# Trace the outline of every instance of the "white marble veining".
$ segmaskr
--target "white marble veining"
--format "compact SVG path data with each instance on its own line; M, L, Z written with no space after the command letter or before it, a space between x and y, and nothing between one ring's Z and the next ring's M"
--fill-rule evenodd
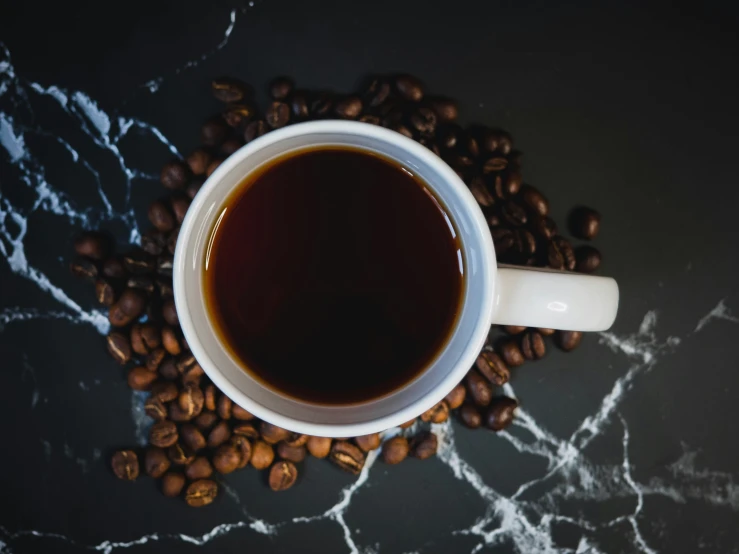
M593 412L585 416L569 437L558 437L524 408L519 408L513 428L497 434L521 454L545 460L546 469L508 495L498 492L459 451L455 438L455 425L449 422L432 426L440 441L438 460L447 466L450 477L475 493L486 505L484 512L468 525L455 531L454 536L474 539L473 553L495 545L510 543L518 553L539 552L593 554L608 551L607 546L599 544L598 531L615 528L627 539L634 551L652 554L658 551L645 536L645 499L656 495L677 503L695 502L739 512L739 485L732 474L702 467L699 451L683 443L683 454L668 466L665 474L641 482L636 476L629 451L630 425L618 410L643 375L656 369L707 326L721 322L737 323L724 297L705 315L696 314L696 330L684 337L660 337L658 310L647 311L639 328L630 334L600 333L600 346L617 354L625 367ZM73 298L36 266L24 243L32 216L39 211L66 220L71 229L88 228L114 221L123 222L132 242L141 237L131 207L132 179L157 179L129 165L118 144L132 130L152 136L176 156L180 155L175 145L156 127L132 117L107 112L85 93L27 81L16 74L9 51L0 44L0 155L18 174L17 186L27 187L34 193L32 203L14 203L0 188L0 252L12 273L34 284L55 307L7 306L0 309L0 333L8 326L43 319L58 325L89 325L104 335L110 328L103 311L82 307L90 302ZM381 544L363 543L345 518L354 504L360 502L377 462L378 452L371 452L358 479L339 492L335 504L321 513L304 515L287 521L267 522L249 513L248 504L225 480L220 483L225 495L238 509L242 519L220 524L203 534L175 533L150 533L128 541L108 540L95 544L43 530L0 528L0 554L14 553L14 543L30 536L79 548L106 554L155 542L168 549L178 541L202 547L227 534L254 532L276 538L284 527L310 525L319 521L333 522L351 554L384 552ZM72 163L81 165L97 182L98 198L95 204L83 207L65 191L65 183L48 181L42 158L29 146L33 135L49 137L65 149ZM25 118L40 97L52 100L61 115L74 124L89 144L79 145L70 137L58 136L43 127L44 121ZM123 201L114 202L105 185L107 176L79 152L91 145L115 158L127 190ZM605 521L584 514L566 515L560 508L569 500L602 501L614 498L631 498L630 508ZM81 455L68 444L39 439L46 461L61 454L84 473L101 460L100 449ZM608 464L591 461L588 448L595 439L609 432L620 435L621 459ZM145 444L149 421L142 408L147 394L134 392L131 398L131 418L138 443ZM578 529L580 537L576 548L560 548L553 537L553 526L565 523ZM174 70L174 75L194 66L226 46L234 28L237 12L232 10L222 40L214 49ZM22 378L33 386L28 408L33 410L41 399L35 371L25 360ZM165 76L143 85L156 93ZM387 431L386 437L402 432L409 435L416 429ZM88 391L91 384L79 380L79 390ZM515 397L514 387L506 385L505 392Z

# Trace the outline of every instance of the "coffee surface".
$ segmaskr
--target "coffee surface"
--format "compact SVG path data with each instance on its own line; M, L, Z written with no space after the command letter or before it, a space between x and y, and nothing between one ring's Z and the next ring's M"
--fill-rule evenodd
M395 162L361 150L324 146L285 155L261 168L237 187L221 208L221 215L212 232L210 252L204 268L206 303L219 335L247 372L287 396L321 404L347 404L369 400L390 393L417 377L442 348L455 324L463 292L463 261L455 230L444 210L425 183Z

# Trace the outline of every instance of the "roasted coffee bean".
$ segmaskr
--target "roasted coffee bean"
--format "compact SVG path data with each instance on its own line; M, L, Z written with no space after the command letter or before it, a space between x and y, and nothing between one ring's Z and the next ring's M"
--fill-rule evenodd
M208 435L207 442L207 446L211 448L217 448L227 441L231 435L231 431L228 425L225 421L220 421L213 427Z
M409 138L414 139L412 131L405 125L403 124L396 124L390 127L390 128L396 132Z
M422 83L415 77L408 75L401 75L396 77L395 84L397 90L404 99L414 102L418 102L422 100L424 92Z
M222 163L223 162L223 158L217 158L211 161L211 162L206 169L205 177L210 177Z
M232 415L233 402L229 397L222 393L217 400L216 410L220 418L226 420L230 419Z
M408 456L410 449L408 441L405 437L397 436L388 440L383 444L382 455L384 462L388 464L393 465L400 463Z
M410 117L410 121L413 128L420 133L425 134L429 134L435 132L437 121L436 113L430 108L424 107L420 107L413 111Z
M514 248L519 256L519 261L523 262L535 254L537 245L534 235L525 228L519 228L514 231Z
M153 292L155 288L155 284L153 278L147 275L132 275L127 279L126 283L126 287L140 290L144 292L149 294Z
M441 97L432 97L430 98L426 98L425 102L435 113L439 122L442 123L451 123L457 120L458 114L458 107L456 101L449 98Z
M519 227L525 225L527 221L527 215L524 209L516 203L512 201L507 201L501 208L501 215L504 220L514 227Z
M409 428L416 423L416 419L415 418L413 419L408 421L400 425L399 426L400 429L405 429Z
M357 445L362 451L367 452L379 448L381 442L379 433L375 433L367 435L359 436L354 438L354 441Z
M216 397L217 391L216 387L212 384L208 384L204 389L204 396L205 408L212 411L216 411Z
M130 370L127 376L127 382L129 387L134 390L142 391L146 391L150 389L153 383L158 377L157 373L150 371L144 367L135 367Z
M169 232L175 227L176 221L169 207L163 200L156 200L149 206L148 215L150 221L154 227L163 232Z
M265 112L265 119L267 123L271 128L275 129L283 127L289 122L290 114L290 110L287 104L275 101L277 102L272 102Z
M568 331L562 330L557 332L555 339L558 346L563 350L568 352L576 348L580 343L582 339L583 333L579 331Z
M185 499L187 504L192 507L201 507L211 504L217 496L218 486L216 482L208 479L202 479L193 482L188 486L185 495Z
M111 465L114 473L119 479L133 481L139 476L139 463L138 458L135 452L131 450L123 450L115 453L112 458Z
M270 128L264 120L259 119L251 122L247 126L244 133L244 138L247 143L268 133Z
M284 443L294 447L303 446L308 442L309 436L304 434L296 433L290 433L289 437L283 441Z
M310 436L306 444L308 452L313 456L317 458L324 458L329 455L332 443L332 439L327 437L322 437Z
M179 432L180 440L193 452L198 452L207 446L206 439L200 430L196 426L191 423L186 423L180 427Z
M236 470L241 462L240 453L232 444L223 444L215 450L212 460L213 466L215 470L222 474L227 474Z
M512 421L514 416L514 412L518 405L517 401L509 397L501 396L493 399L485 415L485 424L487 428L496 431L502 430L509 426Z
M576 263L575 270L584 273L591 273L597 270L601 263L601 255L600 251L593 247L588 245L584 245L575 249L575 253Z
M192 174L198 176L204 175L206 170L212 159L212 155L206 150L201 148L195 150L188 155L186 159L187 164ZM170 188L182 188L181 187L167 187ZM184 186L183 182L182 186Z
M496 175L493 188L496 194L500 198L509 198L518 194L522 184L522 176L519 170L509 166L508 170L499 175Z
M295 463L300 463L305 459L307 452L305 446L291 446L281 441L276 448L277 455L282 459Z
M202 411L204 403L204 396L202 390L198 387L192 384L188 384L184 386L179 395L178 402L180 407L188 416L193 417L197 416Z
M454 387L444 399L448 406L450 410L458 409L463 403L465 399L466 395L466 389L463 383L460 383Z
M175 327L179 326L179 320L178 318L175 304L174 299L168 299L163 303L162 308L162 316L167 323L172 326Z
M508 165L508 160L503 156L498 155L494 155L485 161L482 166L482 172L485 174L497 172L500 172L506 169Z
M438 447L438 439L436 435L428 431L423 431L411 439L409 445L411 455L422 460L430 458L436 454Z
M225 157L229 157L241 148L245 143L239 138L235 137L226 140L222 143L220 147L220 151Z
M463 424L469 428L474 429L479 428L482 422L482 417L478 408L474 405L470 403L466 403L459 409L459 417Z
M211 477L213 473L213 468L209 460L205 456L200 456L195 458L192 462L188 464L185 470L185 474L188 479L195 481L201 479L207 479Z
M252 453L251 444L245 436L233 434L228 443L239 452L239 463L236 469L242 469L249 463Z
M442 423L448 419L449 415L449 408L446 402L443 400L438 403L419 416L423 422Z
M145 401L144 408L146 415L150 417L156 421L160 421L166 419L168 414L167 409L162 401L155 397L151 396Z
M255 115L255 110L252 106L245 104L233 104L226 107L222 114L224 121L231 127L238 128L245 124L249 119Z
M364 453L355 445L343 440L337 440L333 442L329 456L331 461L340 468L346 471L356 475L360 473L364 465L365 460Z
M258 470L265 469L271 465L275 456L273 447L262 440L256 440L252 446L252 454L250 462L253 467Z
M491 351L482 351L476 360L475 366L481 375L491 383L496 386L501 386L507 383L510 378L510 371L499 355Z
M126 277L127 271L121 258L117 257L110 257L103 262L102 267L102 274L106 277L113 279L122 279Z
M548 240L554 237L558 232L556 224L551 218L535 215L529 218L529 227L536 237Z
M249 421L254 419L254 415L249 412L240 406L234 403L232 406L231 414L234 419L242 421Z
M538 331L532 330L528 330L523 336L521 340L521 349L524 356L527 360L535 360L540 359L546 354L546 346L542 335Z
M83 279L94 283L98 276L98 266L91 260L82 257L74 259L70 264L70 271L76 278Z
M203 183L204 182L202 178L198 178L191 181L187 186L185 190L186 193L189 198L194 199L196 195L202 187ZM175 253L172 249L170 253Z
M166 247L166 235L153 227L144 233L141 238L141 247L143 251L152 256L157 256L163 252Z
M180 374L176 367L175 361L172 357L164 360L158 369L160 376L169 381L172 381L178 378Z
M162 448L167 448L176 443L179 437L176 425L170 421L161 421L153 424L150 430L149 439L150 444Z
M467 374L464 381L466 386L469 398L478 406L487 406L492 398L492 388L489 382L476 370L472 369Z
M204 375L204 371L200 365L196 363L186 368L182 374L181 378L183 386L189 384L194 385L199 387L201 380Z
M197 361L192 354L186 353L177 358L176 367L179 373L183 374L192 367L198 365Z
M145 364L147 369L152 372L156 372L163 361L167 355L166 351L161 347L155 349L146 356Z
M308 117L309 113L308 101L307 94L303 91L297 91L292 97L290 104L291 110L294 117L298 119L304 119Z
M381 125L381 121L379 117L375 115L369 114L363 114L359 119L360 122L366 123L374 125Z
M216 116L205 122L201 128L201 142L207 146L212 147L218 147L227 137L230 131L230 128L221 116Z
M549 209L549 203L548 201L539 190L529 185L524 185L521 189L521 199L524 206L532 212L541 216L547 216Z
M209 431L215 424L218 420L217 416L214 412L205 410L193 420L196 427L203 432Z
M169 402L178 397L179 392L176 385L171 382L158 382L151 388L151 396L158 399L164 403Z
M262 420L260 427L260 434L265 441L271 444L276 444L281 441L286 439L290 436L290 432L282 428Z
M516 240L513 230L506 228L495 228L491 230L491 234L496 252L501 256L511 250L516 245Z
M147 475L156 479L161 477L166 473L169 468L171 463L165 452L162 448L150 446L147 450L145 456L145 471Z
M164 326L161 332L161 343L169 355L178 356L182 350L174 328L170 326Z
M233 435L240 435L248 438L253 440L260 437L259 433L252 423L243 422L237 424L233 426L232 431Z
M293 463L289 461L279 461L273 465L270 471L268 480L270 488L274 491L283 491L288 489L294 485L297 479L297 469Z
M335 113L339 118L346 119L355 119L362 113L362 102L360 98L356 96L347 96L337 102L334 108Z
M566 239L560 236L555 236L550 240L547 252L549 267L560 270L566 269L572 271L575 269L576 263L575 255L571 245Z
M511 335L515 335L523 333L527 328L528 327L522 326L512 326L508 325L510 326L505 326L504 329L507 333Z
M160 174L160 180L163 186L168 189L174 190L183 188L191 177L192 173L190 167L186 164L179 160L173 160L164 165Z
M180 423L189 421L194 418L190 415L184 411L180 408L178 402L173 402L168 404L168 418L172 421Z
M176 465L186 465L192 462L195 458L195 454L189 447L178 442L167 449L167 455L171 462Z
M500 343L497 349L496 349L506 364L510 367L517 367L522 365L525 361L524 357L517 343L513 340L505 340Z
M376 107L382 104L388 97L390 93L390 85L382 78L373 78L370 82L364 94L365 102L371 107Z
M571 231L574 236L581 239L590 240L597 236L599 229L601 217L597 211L587 207L579 207L572 211L568 218L568 223Z
M225 103L230 103L239 102L251 96L251 88L245 83L237 79L229 77L220 77L212 81L211 87L214 97L218 100Z
M286 77L278 77L273 79L269 86L269 91L270 97L274 100L283 100L289 97L294 88L293 81Z
M332 95L326 92L318 92L310 103L310 114L315 118L323 118L331 113L334 102Z
M504 155L508 155L512 148L512 138L504 131L493 129L485 129L480 132L479 142L482 149L488 152L499 152Z
M128 337L123 333L117 331L113 331L108 334L106 341L108 352L119 364L123 365L131 360L131 346Z
M151 273L155 268L155 258L143 251L137 249L126 253L123 257L123 262L126 269L129 273L136 275L141 275Z
M191 202L189 198L184 194L178 194L172 196L170 200L170 204L173 215L174 214L177 224L181 224L184 219Z
M94 231L87 231L78 236L74 241L74 249L77 255L86 258L97 261L102 261L110 255L111 245L111 241L105 234Z
M544 336L550 336L552 335L556 332L555 329L545 328L538 328L539 333Z
M176 472L167 472L162 479L162 491L165 496L170 497L175 497L180 495L186 481L183 474Z

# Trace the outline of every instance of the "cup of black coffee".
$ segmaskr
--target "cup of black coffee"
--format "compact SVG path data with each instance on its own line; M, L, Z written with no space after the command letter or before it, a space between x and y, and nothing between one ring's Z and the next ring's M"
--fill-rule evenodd
M428 149L393 131L354 121L320 121L294 125L262 136L232 155L208 179L194 201L182 225L175 253L174 292L180 323L191 350L215 384L248 411L265 420L297 432L327 436L358 436L389 428L416 417L443 398L465 375L483 344L491 323L577 330L606 330L616 317L619 289L612 279L536 269L498 267L488 225L472 195L454 171Z

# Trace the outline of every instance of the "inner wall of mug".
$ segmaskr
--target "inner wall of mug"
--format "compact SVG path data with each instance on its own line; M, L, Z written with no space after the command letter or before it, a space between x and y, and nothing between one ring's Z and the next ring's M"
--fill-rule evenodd
M237 153L214 173L198 195L196 209L190 211L195 221L185 222L187 236L180 236L181 244L187 251L177 257L179 275L178 310L182 310L182 301L186 303L187 314L180 314L187 340L194 354L214 382L235 401L259 417L296 431L320 433L320 426L352 426L357 434L382 422L387 428L414 417L437 402L464 376L487 335L492 307L492 294L495 260L487 229L481 229L479 209L466 188L449 186L450 178L459 179L450 169L422 146L404 137L391 137L394 142L387 142L387 130L375 128L372 136L341 131L319 131L262 142L263 147L254 149L256 142ZM446 207L460 236L464 259L464 292L457 324L446 344L429 367L411 382L384 397L350 405L324 405L311 403L283 395L269 388L250 375L220 342L210 321L204 295L204 262L208 240L216 216L229 193L250 173L273 158L299 149L332 145L345 146L376 152L406 167L426 182ZM335 122L349 128L363 124ZM272 138L278 131L263 138ZM308 431L303 424L312 426Z

